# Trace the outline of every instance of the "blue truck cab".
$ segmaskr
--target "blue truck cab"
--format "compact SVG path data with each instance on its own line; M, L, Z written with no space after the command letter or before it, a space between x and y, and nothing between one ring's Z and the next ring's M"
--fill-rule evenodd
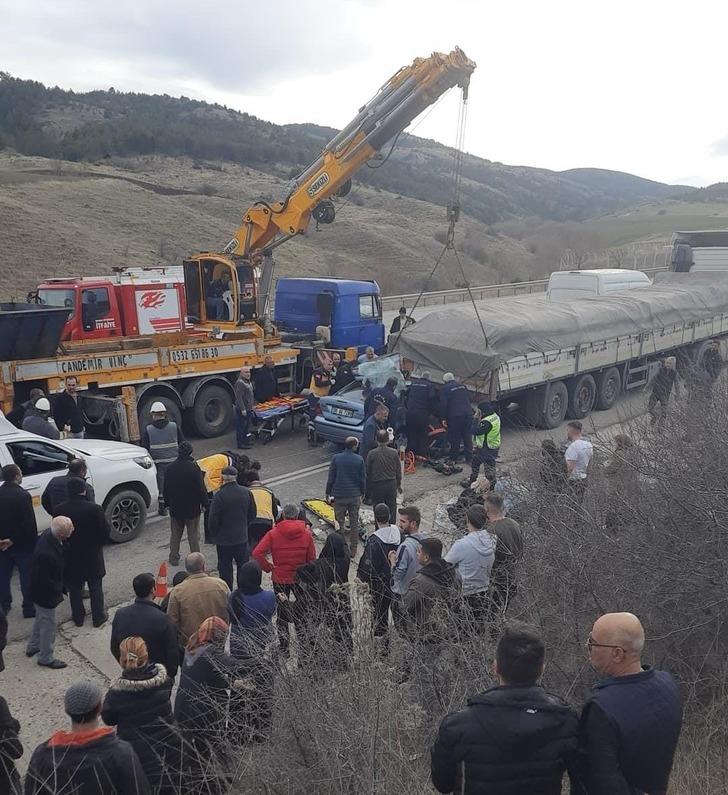
M385 331L382 319L382 312L379 286L375 281L317 278L279 278L276 285L274 321L284 339L291 340L315 339L317 326L325 326L330 329L331 339L329 347L340 349L355 347L361 352L369 345L379 352L384 347Z

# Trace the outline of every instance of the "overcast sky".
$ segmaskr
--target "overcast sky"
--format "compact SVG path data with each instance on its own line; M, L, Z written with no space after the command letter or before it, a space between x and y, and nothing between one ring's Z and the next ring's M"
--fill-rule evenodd
M728 114L724 96L728 9L716 1L614 0L610 3L564 0L512 0L498 3L487 0L282 0L263 3L241 0L0 0L3 40L0 49L0 68L14 75L77 90L109 88L181 95L219 102L277 123L312 122L341 128L392 73L415 57L459 46L479 65L471 82L466 148L472 153L495 161L561 170L576 167L599 167L625 171L665 182L701 185L728 180ZM450 144L454 143L458 97L452 93L411 131Z

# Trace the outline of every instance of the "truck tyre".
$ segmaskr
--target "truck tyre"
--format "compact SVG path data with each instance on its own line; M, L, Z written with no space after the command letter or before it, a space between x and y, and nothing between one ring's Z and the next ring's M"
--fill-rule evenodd
M216 437L224 434L230 427L233 421L233 407L232 398L227 390L222 386L211 384L200 389L195 398L191 417L194 428L199 435L206 438Z
M147 507L143 496L138 492L131 489L124 489L123 487L109 495L104 506L106 517L111 529L110 540L115 543L123 543L134 539L141 531L146 521Z
M568 393L566 385L561 381L557 381L551 383L546 386L546 396L545 407L541 414L541 420L538 425L548 429L555 429L561 425L566 415L568 404Z
M167 416L169 420L175 422L178 428L182 428L182 414L179 405L172 399L165 395L160 396L156 395L145 395L144 398L138 408L138 414L140 430L142 432L152 421L150 409L153 403L160 402L165 405L167 412Z
M571 419L581 419L587 416L591 411L594 405L596 396L596 386L593 376L586 374L570 380L568 387L568 403L567 416Z
M616 367L612 367L599 374L596 379L596 399L595 406L597 410L602 411L610 409L615 403L621 392L621 384L622 380L620 370Z

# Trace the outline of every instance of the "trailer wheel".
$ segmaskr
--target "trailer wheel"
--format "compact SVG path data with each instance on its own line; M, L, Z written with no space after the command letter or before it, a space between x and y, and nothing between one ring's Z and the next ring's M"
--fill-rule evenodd
M546 395L545 408L542 413L541 421L539 424L548 429L555 429L561 425L566 415L568 404L568 393L566 385L561 381L549 383L546 387Z
M147 508L144 498L138 491L122 488L111 495L104 507L105 513L110 529L110 540L115 543L123 543L134 539L140 532L144 526L146 520Z
M590 374L586 374L570 380L568 391L568 405L567 416L572 419L581 419L587 416L591 411L594 405L596 396L596 386L594 378Z
M621 374L618 368L612 367L598 375L596 381L596 399L595 406L597 410L604 411L610 409L615 403L621 392Z
M228 391L222 386L212 384L202 388L195 398L192 411L192 420L195 430L201 436L207 438L217 437L225 433L231 425L233 420L233 408L232 399Z

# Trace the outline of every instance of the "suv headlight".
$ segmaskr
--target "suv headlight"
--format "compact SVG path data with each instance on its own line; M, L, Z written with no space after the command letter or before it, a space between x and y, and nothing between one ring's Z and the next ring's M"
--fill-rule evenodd
M145 469L151 469L153 465L153 462L150 456L146 456L138 457L133 459L136 464Z

